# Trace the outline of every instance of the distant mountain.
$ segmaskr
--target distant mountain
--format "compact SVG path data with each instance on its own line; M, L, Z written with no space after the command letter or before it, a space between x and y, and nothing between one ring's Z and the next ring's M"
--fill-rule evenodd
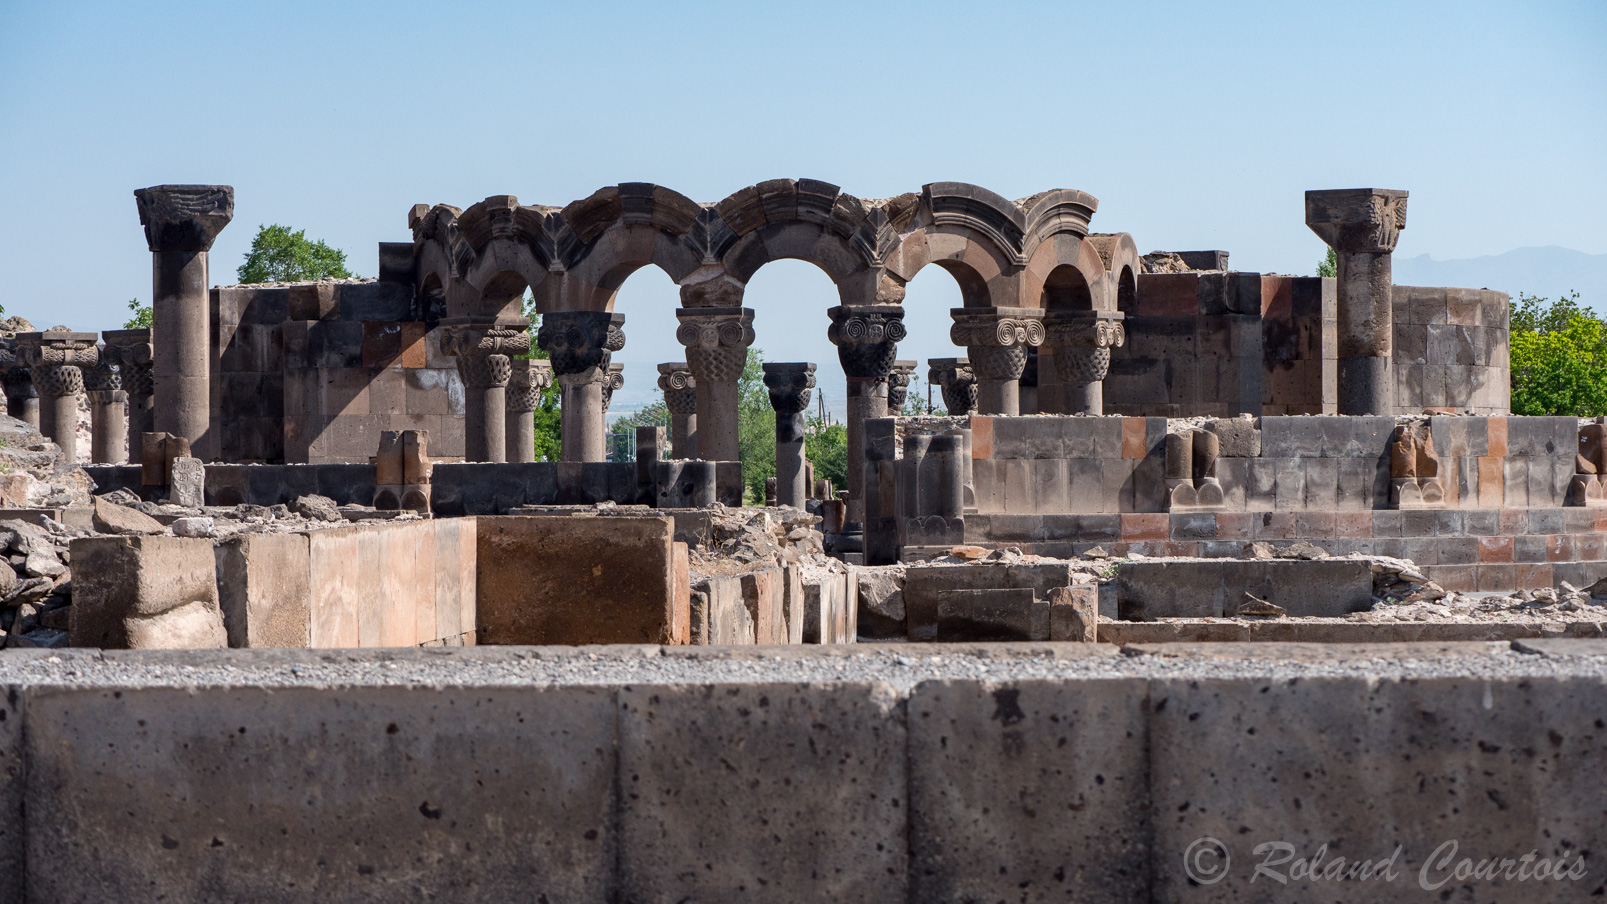
M1607 254L1593 255L1556 246L1519 248L1502 254L1462 260L1435 260L1426 254L1408 258L1395 257L1393 263L1393 281L1399 285L1486 288L1507 292L1515 299L1522 293L1554 299L1570 291L1578 291L1582 303L1599 311L1607 311Z

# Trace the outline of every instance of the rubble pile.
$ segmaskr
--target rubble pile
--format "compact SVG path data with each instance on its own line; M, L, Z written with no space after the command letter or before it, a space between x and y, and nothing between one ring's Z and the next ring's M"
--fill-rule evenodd
M690 566L694 576L730 575L807 562L815 568L833 568L840 574L844 568L841 561L824 556L824 537L817 528L822 518L801 510L788 507L751 508L734 509L716 504L709 507L709 532L702 542L690 547Z

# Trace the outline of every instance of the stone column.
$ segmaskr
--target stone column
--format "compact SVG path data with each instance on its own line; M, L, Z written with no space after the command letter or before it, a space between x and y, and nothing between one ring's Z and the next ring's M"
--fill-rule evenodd
M992 307L951 309L955 323L951 329L951 340L957 345L965 346L978 382L978 410L983 415L1017 415L1019 411L1019 380L1024 370L1028 347L1042 344L1045 336L1040 309Z
M1111 354L1110 349L1125 344L1125 329L1121 321L1125 315L1113 312L1053 311L1045 315L1045 326L1049 341L1055 349L1053 359L1060 382L1061 413L1103 415L1102 381L1108 374Z
M1366 189L1311 191L1305 193L1306 224L1336 252L1338 268L1337 292L1338 344L1338 413L1342 415L1389 415L1395 413L1392 371L1392 255L1400 230L1405 228L1408 193L1404 190Z
M511 359L512 373L506 394L506 462L534 462L534 433L533 414L540 406L543 391L552 384L552 373L550 363L543 360L523 358Z
M976 412L977 404L977 389L976 380L967 358L937 358L928 360L929 368L929 381L939 387L947 413L951 416L967 416Z
M625 316L608 312L579 311L544 313L537 337L538 346L549 353L554 377L561 388L562 456L563 461L603 461L607 458L603 441L604 421L604 384L607 380L611 353L623 348L625 340L622 328Z
M901 415L907 400L908 388L913 378L918 362L911 360L895 360L888 374L888 390L887 413L891 416Z
M108 464L124 462L128 456L127 393L122 390L119 367L109 362L103 350L96 365L82 369L91 412L92 426L92 462Z
M887 378L896 359L897 343L906 336L902 304L835 306L827 310L832 322L828 330L828 339L837 346L840 363L846 375L847 417L847 475L849 484L845 530L852 524L854 530L862 530L865 511L865 421L887 415Z
M658 364L659 379L658 384L664 395L666 405L671 415L672 459L697 459L696 382L686 364L678 362Z
M211 341L208 269L208 253L218 233L231 221L234 210L233 187L210 185L165 185L135 190L139 214L153 258L153 340L154 430L185 437L198 457L210 458L206 435L210 417L210 373Z
M95 365L99 362L98 334L72 332L62 325L43 332L22 333L17 336L19 358L30 367L33 382L40 396L40 430L60 447L66 462L77 462L78 395L84 391L84 380L81 368Z
M812 389L816 383L814 362L763 363L764 381L776 418L776 504L802 509L808 496L805 445L805 413L810 403Z
M735 461L740 459L738 440L738 382L746 361L747 351L755 338L752 309L740 307L677 308L680 325L675 338L687 347L688 366L695 379L698 417L698 449L700 458L713 461Z
M473 462L501 462L506 460L506 390L512 378L512 355L529 353L528 322L510 320L500 323L443 323L442 352L457 357L457 367L465 388L465 460Z
M17 364L4 370L2 379L6 398L7 414L38 429L40 416L38 399L30 371L25 365Z
M134 459L133 449L140 434L155 432L153 414L153 350L150 329L103 331L102 360L117 366L121 388L127 394L128 435L135 439L130 448L129 459Z

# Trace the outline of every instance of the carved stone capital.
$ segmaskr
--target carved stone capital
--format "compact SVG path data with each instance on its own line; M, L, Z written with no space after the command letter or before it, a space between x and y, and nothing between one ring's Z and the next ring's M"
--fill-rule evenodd
M901 412L906 401L908 388L913 379L918 362L911 360L896 360L889 371L888 380L888 410L891 415Z
M58 398L77 395L84 391L84 382L81 368L73 365L40 365L31 368L34 384L38 393L44 398Z
M119 391L123 390L120 369L103 355L97 364L83 369L83 375L86 391L91 393Z
M579 311L544 314L537 335L537 344L549 353L553 372L560 377L580 374L595 368L608 366L610 352L623 349L625 339L623 331L624 315L610 312Z
M938 358L929 360L929 380L940 388L947 412L955 417L974 413L977 407L977 388L975 375L967 358Z
M828 339L837 346L840 362L848 379L859 381L880 381L885 380L896 358L897 342L905 338L907 332L903 323L904 309L899 305L843 305L830 308L827 312L832 321L828 331Z
M764 374L763 379L769 395L771 406L778 414L793 415L806 411L810 403L812 388L816 385L815 364L803 362L767 363L762 364Z
M17 365L0 372L0 384L3 384L7 398L18 401L37 397L37 392L34 386L31 372L26 366Z
M1041 311L1037 309L994 307L951 309L951 315L955 321L951 329L951 340L957 345L972 348L988 347L1005 348L1021 347L1024 351L1025 346L1037 346L1043 344L1045 333Z
M162 185L134 190L140 218L151 252L179 251L184 252L208 252L216 237L231 220L234 213L234 191L231 186L211 185Z
M455 323L442 325L442 353L459 357L510 356L528 354L530 346L527 328L529 324L520 322L500 323Z
M658 385L664 394L666 406L673 415L696 415L696 381L687 364L677 362L658 364Z
M17 337L17 357L20 362L32 368L65 365L90 366L99 362L98 334L87 332L73 332L62 325L43 332L19 333Z
M485 389L508 386L512 376L511 360L507 355L491 354L466 354L457 356L457 368L466 387L473 389Z
M528 359L511 359L510 364L512 372L508 386L505 405L507 413L528 414L540 408L542 392L552 384L553 377L550 363L544 360Z
M602 409L605 414L611 403L613 392L624 387L623 364L610 364L607 369L601 381L602 387Z
M1050 312L1045 318L1048 341L1053 348L1056 373L1063 383L1090 383L1102 381L1108 373L1112 348L1124 345L1126 337L1121 314L1102 312Z
M1366 188L1357 189L1310 191L1305 193L1306 224L1327 244L1340 253L1392 253L1396 246L1399 231L1406 227L1408 191Z
M687 363L696 380L707 382L733 382L739 379L746 360L748 350L755 338L752 322L754 314L752 309L737 307L679 308L676 313L680 324L676 333L677 340L687 348Z

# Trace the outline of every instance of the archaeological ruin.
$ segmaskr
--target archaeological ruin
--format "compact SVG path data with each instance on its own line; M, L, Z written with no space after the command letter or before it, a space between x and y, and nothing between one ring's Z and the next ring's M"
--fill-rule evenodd
M1482 288L1395 286L1390 258L1407 223L1407 191L1373 188L1306 192L1303 223L1337 254L1336 278L1234 271L1225 250L1143 252L1131 234L1090 232L1097 198L1062 188L1011 201L976 185L940 181L892 198L861 199L823 181L775 179L705 204L653 183L620 183L559 208L502 196L407 211L411 240L378 243L378 278L215 286L208 253L235 213L231 186L163 184L133 192L153 264L153 327L91 332L0 323L0 543L0 767L0 835L0 900L367 900L1275 901L1249 875L1204 881L1180 858L1196 837L1253 864L1244 810L1257 814L1255 837L1372 858L1374 837L1399 840L1414 871L1446 837L1491 855L1545 843L1552 862L1590 855L1607 817L1599 782L1607 639L1607 420L1511 415L1508 295ZM766 318L745 293L760 268L784 258L815 264L837 289L813 317L839 361L763 363L776 434L770 500L746 500L738 431L739 378ZM614 303L627 276L650 266L674 280L682 358L636 374L614 361L633 329ZM948 348L925 360L900 359L906 284L930 266L959 284ZM847 379L847 485L818 476L806 448L812 392L836 366ZM633 458L607 442L609 401L627 382L661 389L670 425L636 428ZM537 461L533 415L552 386L561 398L560 460ZM941 390L942 413L902 414L914 377ZM1600 879L1499 900L1576 900Z

